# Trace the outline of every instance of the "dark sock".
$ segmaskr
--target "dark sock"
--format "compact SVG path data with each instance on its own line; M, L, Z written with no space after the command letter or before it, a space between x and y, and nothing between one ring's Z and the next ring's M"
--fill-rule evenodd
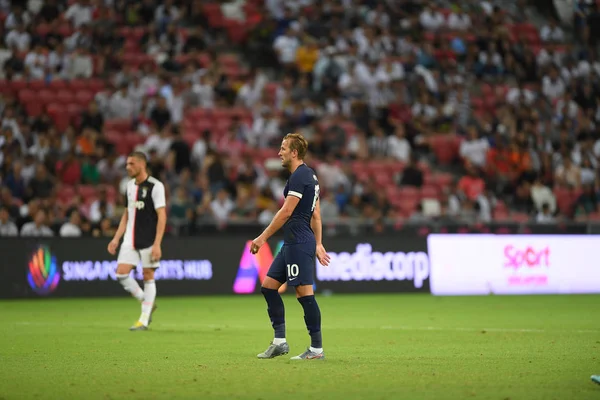
M269 289L262 287L261 291L267 303L268 307L268 313L275 333L274 336L276 338L285 338L285 317L284 304L282 299L280 295L277 290Z
M311 347L318 348L322 348L321 321L321 315L320 310L314 295L297 298L304 310L304 318L309 333L311 337Z

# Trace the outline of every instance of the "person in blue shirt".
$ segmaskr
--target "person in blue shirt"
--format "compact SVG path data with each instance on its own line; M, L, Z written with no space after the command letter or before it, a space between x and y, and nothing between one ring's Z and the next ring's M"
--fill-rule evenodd
M311 346L303 353L292 358L293 360L310 359L324 359L321 331L321 315L319 307L315 299L313 287L314 279L315 256L323 266L329 265L330 258L322 244L322 227L319 195L320 189L316 173L303 162L308 146L306 139L301 134L293 133L285 136L278 154L282 161L282 166L292 172L284 189L285 202L263 233L252 241L251 252L255 255L271 236L283 227L284 235L284 245L273 261L260 289L267 303L267 309L274 331L274 339L265 351L256 356L262 359L268 359L287 354L290 349L285 337L285 319L284 304L278 290L286 281L288 286L295 287L297 298L304 310L304 319L311 338Z

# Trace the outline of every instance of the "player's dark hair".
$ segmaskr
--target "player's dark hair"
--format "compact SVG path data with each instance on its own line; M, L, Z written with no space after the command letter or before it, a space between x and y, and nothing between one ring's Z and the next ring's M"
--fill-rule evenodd
M128 157L133 157L143 161L146 165L148 162L147 156L143 152L139 151L135 151L131 153L130 153Z
M289 144L290 150L296 150L298 154L298 158L303 161L308 149L308 143L306 139L300 134L296 133L290 133L285 136L283 140L288 140Z

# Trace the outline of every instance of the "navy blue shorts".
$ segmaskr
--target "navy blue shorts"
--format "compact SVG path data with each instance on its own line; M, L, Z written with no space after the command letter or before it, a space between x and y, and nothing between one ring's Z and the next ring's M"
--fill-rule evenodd
M314 274L316 251L316 245L313 243L302 243L298 244L284 244L280 251L273 261L267 274L270 277L282 283L287 282L289 286L309 285L313 285L314 281Z

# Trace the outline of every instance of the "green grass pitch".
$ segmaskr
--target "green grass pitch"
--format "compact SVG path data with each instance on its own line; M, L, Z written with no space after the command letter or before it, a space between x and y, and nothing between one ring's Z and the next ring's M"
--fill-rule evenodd
M499 400L536 399L579 400L600 398L600 387L590 382L590 374L600 374L600 296L580 296L434 297L427 295L336 295L318 297L323 315L323 335L327 361L291 361L288 357L301 353L309 343L300 306L292 295L285 295L288 334L292 354L270 360L257 360L256 355L267 347L272 335L264 301L261 296L230 297L158 298L159 307L149 332L129 332L128 328L138 316L139 306L132 298L20 301L0 301L0 399L255 399L494 399Z

